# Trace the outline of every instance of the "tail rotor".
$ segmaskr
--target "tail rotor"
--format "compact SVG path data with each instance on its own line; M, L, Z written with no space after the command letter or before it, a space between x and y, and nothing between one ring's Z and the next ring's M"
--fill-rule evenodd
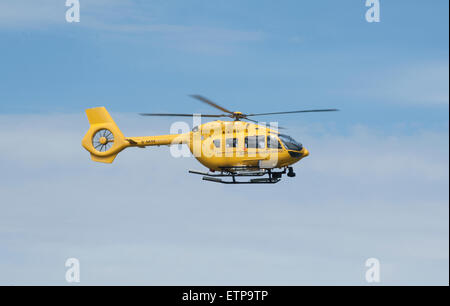
M110 130L106 129L101 129L95 133L92 139L92 144L95 150L99 152L106 152L112 148L114 141L114 136L112 132Z

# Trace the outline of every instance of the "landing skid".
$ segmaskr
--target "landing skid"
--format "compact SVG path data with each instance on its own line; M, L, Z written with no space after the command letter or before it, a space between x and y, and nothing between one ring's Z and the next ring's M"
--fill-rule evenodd
M196 170L190 170L189 173L194 174L203 175L202 179L206 181L224 184L273 184L277 183L281 180L282 174L286 174L286 169L283 171L273 172L272 170L268 169L245 170L241 168L239 169L227 169L217 173L194 171ZM259 177L243 181L235 179L239 177ZM221 178L229 178L232 180L224 180Z
M231 181L225 181L221 179L213 177L204 176L202 179L206 181L225 184L273 184L277 183L282 179L273 179L267 178L255 179L251 179L247 181L239 181L235 180Z

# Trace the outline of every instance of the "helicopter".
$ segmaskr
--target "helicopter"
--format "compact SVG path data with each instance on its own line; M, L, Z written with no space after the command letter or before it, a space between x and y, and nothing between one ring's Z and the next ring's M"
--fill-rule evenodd
M292 165L309 155L309 151L300 143L289 136L279 132L284 128L271 125L261 124L248 117L301 113L338 111L338 109L319 109L279 112L246 114L238 111L233 112L200 95L190 95L196 99L223 112L222 114L200 114L204 118L228 118L233 119L227 121L217 120L194 126L191 131L185 133L153 136L133 137L125 137L120 130L105 107L99 107L86 109L86 114L91 127L82 140L82 145L90 154L92 160L96 162L112 163L118 154L126 148L131 147L165 146L186 144L194 157L210 171L206 172L189 169L189 173L203 176L203 180L223 184L274 184L279 182L284 174L291 178L296 176ZM141 113L142 116L165 117L195 117L195 114L148 113Z

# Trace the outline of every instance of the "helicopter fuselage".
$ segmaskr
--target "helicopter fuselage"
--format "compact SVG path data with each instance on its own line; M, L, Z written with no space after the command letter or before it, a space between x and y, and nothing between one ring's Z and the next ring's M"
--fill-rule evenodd
M137 137L127 137L130 146L142 147L149 146L172 145L186 144L195 158L204 166L213 171L220 171L224 169L242 168L257 169L269 169L286 167L295 163L309 155L308 150L287 135L280 134L277 130L251 123L239 121L212 121L196 127L189 133L157 136Z
M274 172L270 179L255 179L251 182L266 182L273 183L278 181L281 174L289 168L288 176L295 176L290 166L310 154L308 150L289 136L280 133L270 127L242 121L211 121L195 127L187 133L153 136L133 137L125 137L104 107L99 107L86 110L87 115L91 126L82 141L83 147L91 153L91 159L97 162L112 163L119 152L129 147L140 147L184 144L188 146L193 156L203 165L213 172L218 171L233 176L233 183L235 175L248 175L247 171L256 171L255 176L272 173L272 169L284 168L283 172Z

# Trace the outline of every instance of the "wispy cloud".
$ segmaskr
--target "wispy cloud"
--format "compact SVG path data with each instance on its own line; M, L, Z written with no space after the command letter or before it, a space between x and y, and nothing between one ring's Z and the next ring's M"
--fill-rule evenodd
M81 12L81 22L72 26L89 31L94 31L98 34L104 33L116 39L122 39L163 44L167 47L202 53L230 53L239 43L257 42L262 41L265 37L264 33L257 31L191 25L159 23L155 21L150 12L145 16L138 9L133 1L112 1L97 0L82 3ZM0 28L10 29L24 29L35 30L61 27L66 26L66 30L70 30L67 26L65 19L65 13L67 9L64 5L64 1L47 0L41 1L8 1L0 3Z
M195 52L210 54L226 54L232 52L233 49L241 43L259 42L264 40L265 34L261 32L253 31L247 31L206 27L163 24L116 24L93 21L89 26L97 30L104 31L105 33L114 34L116 38L122 38L135 40L152 38L150 41L161 43L172 48Z
M38 1L28 0L5 0L0 2L0 27L12 29L38 29L50 26L63 25L66 23L65 17L68 7L65 6L65 0L42 0ZM133 6L133 2L129 0L109 0L92 0L88 1L81 1L81 11L82 15L86 14L87 16L94 15L102 16L102 13L107 13L107 15L112 15L114 10L128 12Z
M408 105L423 105L428 106L449 104L449 65L448 61L433 61L431 62L413 62L408 66L400 66L387 68L381 71L376 67L361 79L357 80L352 80L352 83L359 86L347 94L361 98L365 98L399 104Z

